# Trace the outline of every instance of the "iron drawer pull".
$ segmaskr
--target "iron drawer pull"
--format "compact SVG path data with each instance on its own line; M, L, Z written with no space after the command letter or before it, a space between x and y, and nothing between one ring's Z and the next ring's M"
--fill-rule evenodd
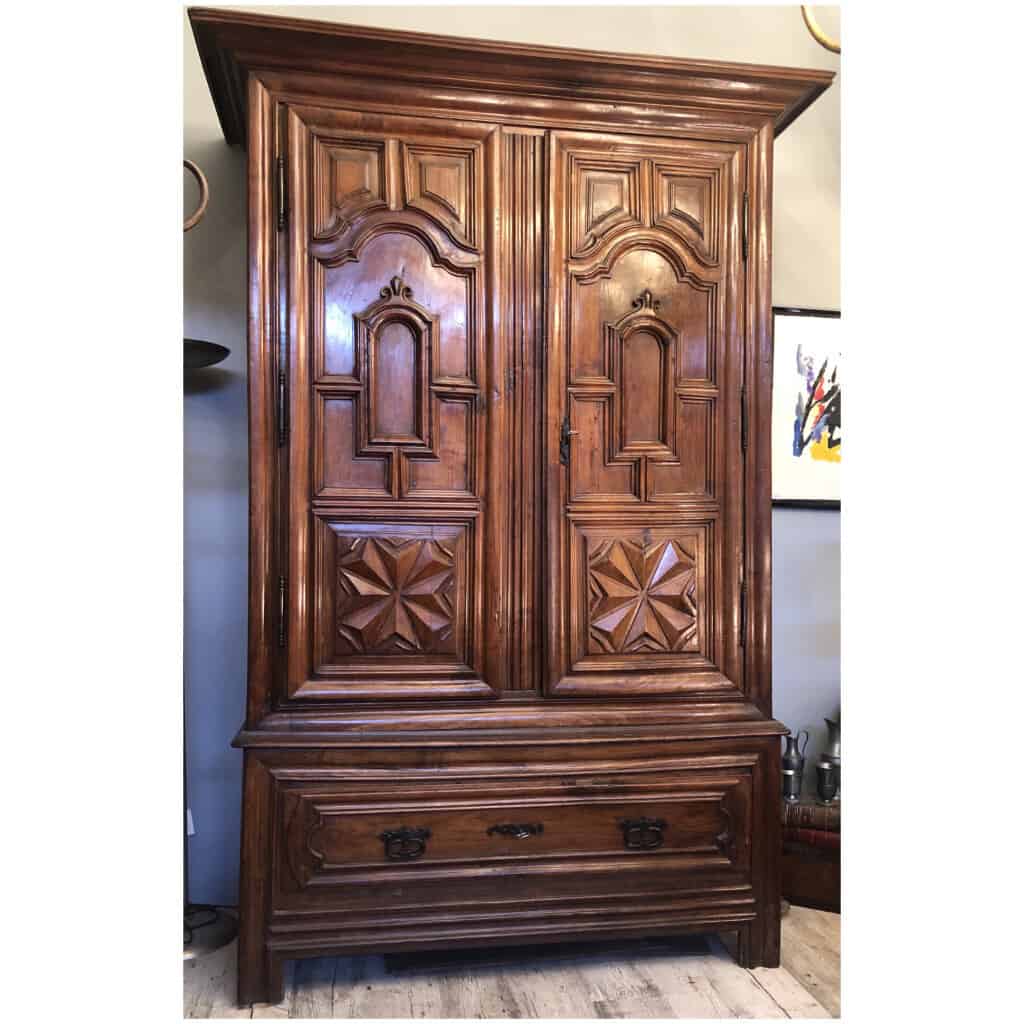
M425 852L426 842L431 836L431 830L422 828L404 828L382 832L379 837L383 842L386 856L393 860L413 860L419 858Z
M652 819L644 817L639 819L629 819L618 822L623 832L624 843L627 849L638 849L649 850L658 848L663 844L666 822L662 819Z
M523 839L543 833L543 824L538 823L536 824L503 824L490 826L486 831L487 836L496 834L518 839Z

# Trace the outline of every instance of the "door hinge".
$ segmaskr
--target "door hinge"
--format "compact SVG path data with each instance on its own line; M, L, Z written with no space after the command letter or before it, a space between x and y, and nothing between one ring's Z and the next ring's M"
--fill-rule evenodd
M277 227L279 231L284 230L287 219L287 200L285 158L279 155L276 162L276 174L277 180L276 184L277 200Z
M281 370L278 375L277 404L278 447L284 446L287 442L288 434L287 403L287 377L285 371Z
M282 648L286 646L286 624L287 602L287 578L283 575L279 577L279 612L278 635L278 646Z
M569 462L570 450L570 438L578 434L578 431L574 431L570 429L570 418L567 412L560 426L560 443L559 456L561 464L567 466Z
M741 450L745 453L748 447L748 414L747 393L745 387L741 391L740 430Z
M745 647L746 643L747 625L747 586L745 580L740 584L740 612L739 637L740 645Z
M749 197L747 192L743 192L742 220L742 257L745 263L748 258L748 228L749 206Z

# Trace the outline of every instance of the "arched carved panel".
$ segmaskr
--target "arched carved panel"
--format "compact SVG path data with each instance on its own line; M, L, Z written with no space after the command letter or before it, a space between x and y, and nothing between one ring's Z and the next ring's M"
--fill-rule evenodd
M666 419L667 404L660 393L663 388L658 386L668 379L667 361L670 350L657 333L643 327L638 327L621 336L619 347L623 401L620 417L621 425L619 441L622 451L631 451L652 443L664 446L667 434ZM656 385L647 392L649 382Z
M353 316L352 373L341 378L323 377L321 428L316 454L318 488L321 494L355 494L359 490L376 491L374 484L383 477L387 493L398 499L408 495L442 498L471 497L478 492L478 387L463 377L440 375L436 369L443 364L443 320L416 301L414 290L397 275L380 290L376 300Z
M368 345L370 355L369 368L372 417L370 425L370 439L372 443L393 441L424 440L423 405L418 396L425 378L421 366L421 354L429 350L422 334L402 318L394 317L377 326Z
M362 367L362 390L361 448L363 453L400 447L404 451L419 449L433 454L432 443L430 390L432 355L439 342L439 319L414 300L412 289L397 275L380 291L380 298L365 310L355 315L358 359Z
M476 380L482 343L477 270L449 265L418 231L401 221L386 232L375 223L351 248L354 257L334 265L319 265L323 318L314 323L314 367L319 391L333 401L345 397L357 407L358 439L354 450L337 417L321 419L317 461L321 493L342 494L362 490L375 458L386 475L387 492L397 498L415 489L438 496L476 494L479 419L477 401L480 390ZM443 443L438 444L439 420L443 420ZM396 266L403 269L404 278L393 274Z
M613 459L636 458L675 459L675 418L673 404L678 331L657 314L661 303L646 289L632 301L632 310L615 323L605 325L606 345L610 355L613 417L610 444Z
M580 501L602 501L614 494L645 502L678 499L685 495L712 494L714 474L711 424L715 407L713 394L703 393L696 399L678 367L694 360L687 352L687 333L661 315L662 305L687 309L687 303L664 302L646 288L633 298L630 311L603 325L602 344L586 351L583 373L575 377L569 404L570 431L580 440L569 466L571 498ZM579 351L586 339L573 334L574 351ZM605 280L612 295L619 295L612 276ZM584 322L595 323L597 318L584 312ZM632 465L629 474L618 468L624 463Z
M422 225L402 216L369 217L354 240L340 249L322 250L324 259L317 261L314 282L315 312L323 310L314 320L314 355L317 380L323 383L343 383L358 380L355 314L377 301L381 285L397 273L414 288L418 302L437 316L439 335L436 369L437 375L467 384L476 384L480 326L477 319L478 297L478 271L472 263L462 266L446 259Z
M676 384L715 384L719 285L689 272L681 253L664 239L641 235L611 247L615 250L605 260L571 272L567 335L570 381L574 386L611 379L604 327L620 319L640 293L649 292L659 302L659 317L676 328L677 340L674 359Z

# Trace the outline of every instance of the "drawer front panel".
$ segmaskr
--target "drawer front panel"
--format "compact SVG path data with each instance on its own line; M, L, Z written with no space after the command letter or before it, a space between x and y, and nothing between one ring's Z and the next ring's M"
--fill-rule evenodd
M388 781L286 779L279 782L275 902L279 908L323 908L337 900L350 907L369 897L376 904L421 903L504 892L521 896L542 880L546 891L578 892L587 876L598 886L621 888L623 871L648 879L663 872L719 875L740 882L750 877L751 776L747 770L693 771L679 766L601 774L566 774L564 767L549 777L539 767L490 777L421 781L405 773Z

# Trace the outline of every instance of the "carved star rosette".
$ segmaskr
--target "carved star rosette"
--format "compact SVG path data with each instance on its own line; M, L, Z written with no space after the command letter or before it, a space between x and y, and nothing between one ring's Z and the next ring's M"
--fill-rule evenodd
M339 559L337 570L337 630L342 647L355 654L448 654L454 651L453 607L452 600L456 570L455 556L451 548L436 540L377 537L348 538L349 548Z
M604 541L593 550L588 558L589 602L589 645L592 653L614 654L687 652L699 650L696 560L676 541L668 539L650 543L621 540Z

